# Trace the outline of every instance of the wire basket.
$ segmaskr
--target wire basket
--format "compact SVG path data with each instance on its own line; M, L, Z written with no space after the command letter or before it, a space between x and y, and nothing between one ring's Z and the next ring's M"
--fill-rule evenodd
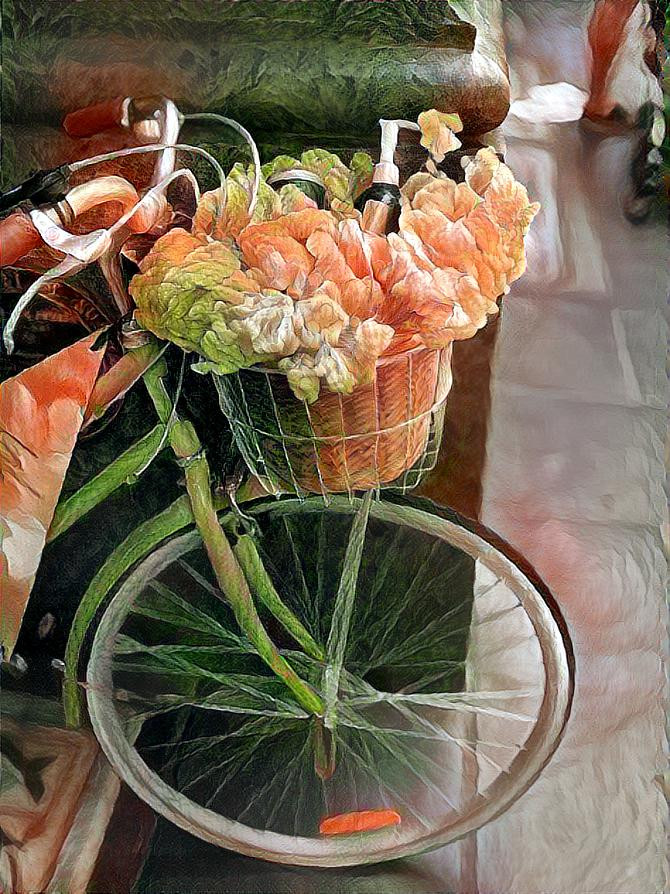
M319 398L311 405L297 400L283 372L255 366L234 374L214 377L222 410L229 421L237 445L251 471L270 493L295 492L300 496L315 493L323 495L386 488L410 490L434 467L441 440L445 402L452 383L451 346L437 350L422 348L380 358L372 384L357 386L351 394L337 394L322 388Z

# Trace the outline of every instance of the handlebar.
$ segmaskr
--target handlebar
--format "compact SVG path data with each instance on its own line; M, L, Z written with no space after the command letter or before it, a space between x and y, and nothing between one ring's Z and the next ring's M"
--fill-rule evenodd
M79 185L70 190L64 200L46 211L47 216L60 227L62 218L73 221L79 216L97 206L109 202L120 202L123 215L141 200L136 190L126 179L116 176L107 176L98 178ZM29 214L23 211L16 211L0 222L0 267L10 266L42 244L42 239ZM155 222L159 209L155 205L139 209L128 221L126 225L133 233L146 232Z
M63 127L68 135L74 137L88 137L112 128L123 125L128 98L118 97L113 99L77 110L68 114L63 121Z
M172 100L162 96L155 95L140 97L119 97L71 112L64 118L63 127L71 137L87 137L115 127L131 131L139 143L162 143L168 146L177 143L183 119L177 107ZM159 183L174 171L176 158L174 149L167 149L157 157L152 178L151 185Z
M0 267L10 266L42 244L41 236L26 212L22 211L16 211L0 222Z
M112 175L93 179L77 186L70 190L65 200L66 209L75 218L97 206L109 202L119 202L122 207L122 214L127 213L141 198L134 187L122 177ZM134 232L146 232L154 224L156 216L155 210L150 208L140 208L128 221L127 226ZM52 211L48 214L56 223L58 219L57 211Z

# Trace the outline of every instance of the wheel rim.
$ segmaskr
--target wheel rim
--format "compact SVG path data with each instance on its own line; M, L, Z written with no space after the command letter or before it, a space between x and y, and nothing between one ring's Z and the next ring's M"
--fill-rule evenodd
M445 544L474 560L474 589L465 670L467 699L455 708L454 694L436 697L419 689L408 697L398 679L398 662L392 666L396 688L383 701L382 710L395 712L391 730L376 716L374 732L353 732L348 743L343 732L341 751L352 750L373 780L380 795L376 804L363 776L348 770L358 801L347 805L348 794L323 798L328 808L398 807L404 815L401 826L367 834L325 838L314 832L309 835L273 831L269 805L265 814L269 829L227 817L179 791L151 764L141 746L133 743L148 722L142 711L130 710L127 693L119 700L119 634L129 622L130 610L139 603L144 588L200 545L195 530L167 542L137 566L114 595L96 631L87 671L87 698L93 728L109 760L126 783L153 808L184 829L210 842L259 858L302 865L341 866L399 858L448 843L474 830L501 813L530 786L555 750L568 715L572 693L572 675L569 645L541 591L500 550L466 527L410 503L374 502L370 520L402 535L432 538L431 561L436 562ZM270 541L273 527L298 519L308 528L312 519L328 520L328 533L332 540L334 519L347 519L354 510L347 498L334 498L326 511L320 498L303 501L288 499L254 506L252 512L261 523L268 520ZM440 752L411 749L398 758L400 769L417 777L410 790L397 784L398 772L392 753L407 741L399 738L418 729L424 738L440 738ZM536 692L510 683L513 651L534 656ZM342 713L354 707L353 726L369 723L371 706L359 691L342 697ZM469 793L454 796L455 781L448 778L449 771ZM452 749L461 754L461 765L451 766ZM302 786L304 769L296 757L298 784ZM409 709L408 728L396 719ZM494 691L480 688L496 680ZM249 790L249 800L259 797L259 791ZM359 745L366 735L373 745ZM419 639L429 637L419 626ZM453 809L440 809L447 800ZM261 768L264 758L253 758ZM471 732L473 715L477 731ZM496 629L502 641L498 649Z

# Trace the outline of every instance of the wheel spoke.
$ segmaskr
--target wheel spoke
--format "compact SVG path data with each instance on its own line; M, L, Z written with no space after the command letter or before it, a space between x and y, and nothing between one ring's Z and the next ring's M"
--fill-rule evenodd
M432 544L426 561L420 564L409 582L408 588L403 599L398 601L392 611L385 613L384 618L377 621L382 628L382 632L377 641L377 645L371 659L376 660L385 653L387 643L396 631L401 618L405 612L418 585L430 571L431 561L440 548L440 543L437 541Z
M206 635L213 639L234 643L239 642L240 637L226 628L216 619L187 602L159 580L153 580L149 582L148 588L134 604L132 610L135 614L160 621L173 627L178 631L184 629Z
M279 803L283 800L287 793L290 789L288 784L293 775L300 766L301 761L303 761L308 745L307 741L296 755L292 757L287 765L282 768L282 772L278 775L272 774L268 782L254 794L238 817L238 821L244 821L245 816L249 815L256 803L264 799L268 800L267 796L274 786L279 786L281 792ZM269 826L272 823L269 817L267 820Z
M116 654L122 656L145 653L165 662L168 667L173 661L186 660L195 658L220 657L227 654L248 656L250 652L249 643L240 639L239 643L235 643L232 638L219 645L171 644L148 645L140 642L127 635L118 635L116 643Z
M411 705L445 710L488 714L486 715L533 723L534 717L490 706L493 701L517 700L522 698L535 697L541 692L536 688L518 691L481 692L477 693L469 692L433 694L379 693L375 696L362 696L351 700L350 704L354 707L359 708L378 703L393 705Z
M298 575L299 586L297 591L300 597L300 606L303 616L308 615L311 601L310 596L310 592L306 581L301 559L298 552L288 519L284 517L283 522L283 526L289 544L294 565ZM318 618L312 617L312 629L318 629ZM268 556L264 552L264 557L268 560Z
M397 808L403 808L409 814L413 816L424 829L429 829L431 824L429 820L418 812L416 807L388 780L382 778L376 768L376 764L365 743L361 738L358 743L360 747L361 753L357 751L349 741L343 739L341 743L343 750L350 754L352 758L366 774L377 780L380 786L389 794Z
M498 551L464 528L416 506L368 499L357 516L356 503L334 496L327 508L319 498L258 502L249 509L260 532L259 551L279 599L316 641L327 641L325 662L302 652L275 616L267 618L280 654L327 705L327 717L336 730L336 760L332 775L321 779L315 770L313 717L298 706L240 631L213 578L197 533L185 533L158 546L120 582L95 634L86 687L91 718L116 771L158 810L206 839L291 862L327 865L411 854L431 843L443 844L473 829L504 808L540 769L561 733L556 718L565 716L565 648L541 594ZM401 823L374 833L319 836L319 824L327 815L379 809L398 811Z
M371 502L374 493L369 492L364 498L360 508L355 516L347 544L343 568L332 614L331 627L326 647L326 664L323 675L323 687L325 706L324 723L330 730L334 729L336 721L336 706L338 698L340 676L342 671L356 595L358 579Z

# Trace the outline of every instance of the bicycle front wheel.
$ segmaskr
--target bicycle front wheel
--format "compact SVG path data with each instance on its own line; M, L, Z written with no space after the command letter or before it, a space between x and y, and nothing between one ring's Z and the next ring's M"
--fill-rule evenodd
M119 584L96 630L87 668L86 689L91 722L108 759L128 785L157 811L186 830L217 845L267 860L327 868L396 859L449 843L499 815L532 784L556 748L569 712L573 683L571 649L561 619L544 587L523 571L496 537L425 501L397 497L372 503L335 705L336 726L328 741L328 769L323 768L324 734L320 721L304 712L260 660L240 632L217 587L197 531L191 530L161 544ZM335 496L327 504L316 498L262 501L248 508L258 525L261 556L280 596L318 643L327 644L349 534L359 501ZM323 684L324 663L304 654L285 631L269 619L266 626L288 661L318 691Z

